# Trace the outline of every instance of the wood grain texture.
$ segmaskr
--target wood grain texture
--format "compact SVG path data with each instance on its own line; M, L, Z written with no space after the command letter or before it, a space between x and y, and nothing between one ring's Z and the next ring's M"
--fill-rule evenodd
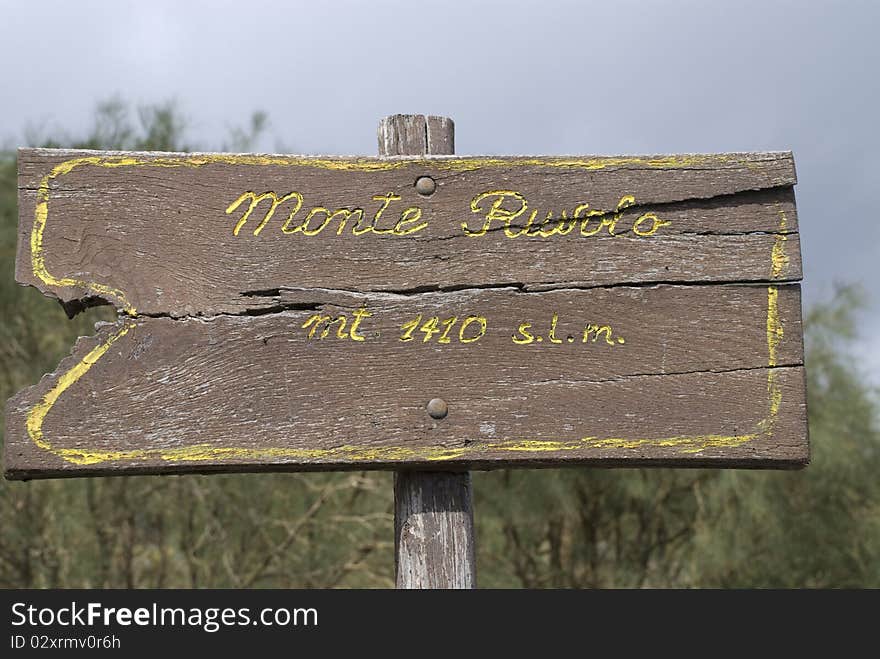
M54 373L10 400L7 408L6 471L12 477L222 470L376 468L485 468L571 464L797 466L808 460L799 285L659 285L531 292L511 288L413 294L355 294L288 291L289 307L277 313L183 319L140 317L101 327L96 336L82 339ZM479 333L475 321L461 335L458 321L444 343L416 328L410 341L402 341L405 323L420 315L421 319L482 316L488 328L478 341L461 343ZM369 309L356 334L365 340L337 339L338 323L309 340L306 322L314 315L351 318L361 309ZM29 420L67 375L91 360L93 364L62 392L42 421L40 447L28 429ZM437 421L426 414L425 403L437 396L448 402L449 416ZM521 324L531 323L532 343L515 344ZM584 332L589 325L610 327L604 333ZM554 314L557 318L554 344L549 332Z
M96 474L360 468L463 469L574 464L790 467L808 462L800 298L801 265L790 153L596 157L473 157L396 155L384 158L327 158L216 154L144 154L23 149L19 153L20 220L16 278L62 300L70 312L98 300L118 306L121 320L80 341L55 372L8 401L5 472L15 478ZM378 141L384 154L453 153L451 122L441 118L395 116L385 121ZM318 219L345 208L328 232L293 221L315 206ZM424 407L434 397L448 402L449 416L433 420ZM419 194L415 181L428 175L435 183L433 194Z
M471 477L469 473L400 471L395 474L395 526L396 582L398 588L417 589L471 589L476 587L474 527Z
M377 134L379 155L383 157L396 156L433 156L454 154L454 122L448 117L417 115L398 115L390 115L381 120Z
M123 154L24 149L19 152L20 223L16 278L73 305L83 298L98 298L151 315L213 315L271 308L274 302L265 293L288 287L313 287L359 291L405 291L516 284L529 288L656 282L796 281L801 278L799 239L792 187L796 179L790 153L623 157L511 158L400 157L392 159L160 154ZM364 231L384 204L373 197L395 194L374 227L390 232L406 208L421 208L421 219L401 225L401 232L427 222L424 228L405 235L354 233L355 220L337 216L314 236L295 231L312 208L364 210ZM259 202L236 236L233 232L251 203L247 199L228 214L226 209L247 192L303 195L302 206L285 232L281 229L297 202L295 196L280 204L258 235L253 235L272 204L271 197ZM523 198L505 197L497 213L526 209L509 223L490 219L485 235L466 235L479 232L497 197L484 197L472 211L475 196L494 191L517 192ZM383 138L390 153L400 153L403 138L426 141L431 130L442 135L439 118L406 126L402 137ZM538 211L530 232L534 234L549 213L558 220L565 211L573 229L567 234L513 236L526 228L532 211ZM425 174L436 179L436 192L427 198L415 192L414 181ZM577 211L583 220L592 211L606 213L581 224L570 219ZM319 212L305 228L315 231L327 216ZM652 235L637 235L655 227L647 214L661 221ZM451 139L437 147L451 151Z
M441 588L476 588L476 576L472 485L469 472L411 471L395 473L394 503L396 587L403 589ZM419 115L394 115L381 120L378 131L380 156L454 154L454 127L452 119Z

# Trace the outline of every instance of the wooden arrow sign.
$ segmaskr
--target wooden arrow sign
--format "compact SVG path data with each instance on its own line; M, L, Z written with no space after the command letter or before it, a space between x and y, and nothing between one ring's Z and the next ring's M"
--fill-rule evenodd
M79 342L55 372L8 401L5 471L12 478L94 474L357 468L485 468L571 464L627 465L799 466L808 460L800 296L801 264L793 190L794 166L790 153L612 157L504 157L322 158L287 156L24 150L19 151L20 218L17 280L58 298L71 310L100 300L117 306L121 318Z

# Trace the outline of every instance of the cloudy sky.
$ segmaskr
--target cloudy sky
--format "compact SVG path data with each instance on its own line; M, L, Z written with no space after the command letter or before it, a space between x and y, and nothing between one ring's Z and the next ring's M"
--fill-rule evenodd
M377 120L388 113L447 114L456 121L456 147L459 154L593 154L794 150L799 180L797 193L806 276L804 284L806 304L832 296L834 282L862 281L869 288L871 308L863 315L861 347L876 382L880 383L880 295L870 290L877 278L880 255L880 223L869 206L880 185L880 57L877 43L880 3L871 1L677 0L442 2L292 2L248 0L202 2L173 0L78 2L0 0L4 97L0 107L0 145L20 145L28 129L81 135L89 129L97 102L115 95L136 104L175 99L189 120L191 141L203 149L215 148L256 109L267 111L272 124L259 148L301 153L375 154Z

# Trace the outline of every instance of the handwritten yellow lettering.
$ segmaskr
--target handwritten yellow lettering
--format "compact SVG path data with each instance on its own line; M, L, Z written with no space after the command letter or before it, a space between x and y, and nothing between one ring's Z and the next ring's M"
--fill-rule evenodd
M661 227L670 225L672 222L661 220L655 213L647 212L640 216L633 225L633 232L639 236L653 236ZM652 222L650 229L641 229L642 223L648 221Z
M567 235L574 226L569 224L566 210L562 210L559 218L555 218L552 213L548 211L545 219L537 232L529 235L537 235L541 237L549 237L555 234ZM552 225L548 230L548 225Z
M355 222L355 226L359 225L363 220L364 212L362 208L349 209L341 208L334 212L330 219L339 216L341 219L336 235L342 235L347 223L350 218L356 218Z
M345 333L345 329L347 322L347 317L344 315L340 315L333 321L329 323L322 334L322 338L325 338L328 333L329 335L330 327L333 323L338 323L336 335L338 339L347 339L348 335Z
M591 209L589 202L578 204L570 215L567 209L545 211L531 208L523 194L514 190L491 190L475 195L470 202L471 212L482 216L482 223L476 228L467 219L460 223L464 234L470 237L484 236L499 222L506 238L549 238L555 236L569 236L577 227L581 236L588 237L604 234L615 236L630 230L638 237L652 237L671 223L648 211L621 227L624 211L636 204L634 195L622 195L614 210ZM294 224L294 219L303 208L304 196L296 191L280 196L272 190L259 194L249 190L241 195L227 207L226 213L231 214L248 201L245 211L233 228L233 235L238 236L243 227L262 203L268 201L268 207L263 206L264 214L252 232L258 237L280 206L290 201L292 205L280 230L285 234L299 234L310 237L319 235L338 219L335 235L340 236L347 231L357 236L373 233L381 235L406 236L423 231L429 224L421 207L413 205L402 210L393 226L388 221L383 229L381 224L393 203L401 200L401 196L392 192L373 196L372 200L380 203L372 218L366 219L363 208L346 207L333 209L323 206L312 206L300 224Z
M348 319L344 314L340 314L337 318L333 319L330 315L317 314L313 314L301 325L302 329L310 328L308 335L308 339L315 339L317 334L317 339L320 340L326 339L330 334L335 323L336 326L336 338L343 340L350 338L350 335L345 331ZM316 333L319 328L321 328L320 334Z
M562 340L556 337L556 330L559 318L558 314L554 313L551 322L550 330L548 336L549 342L557 344L562 343Z
M364 341L366 337L357 333L358 330L362 321L367 318L373 316L373 314L367 311L364 307L354 312L354 319L351 324L349 335L352 340L358 342Z
M607 228L607 233L612 236L616 235L615 230L622 216L622 211L626 208L635 204L635 198L631 195L625 195L619 201L616 208L616 212L612 213L609 218L607 211L595 210L588 211L581 222L580 229L581 235L586 236L593 236L600 232L603 228ZM574 215L576 219L582 217L581 213L585 212L589 206L588 204L582 204L576 208ZM592 218L596 218L600 220L599 224L594 228L588 230L589 223Z
M404 330L404 334L399 339L400 341L405 342L411 341L413 338L412 334L418 327L421 322L422 317L420 313L416 318L401 325L401 329Z
M282 227L282 232L289 234L300 232L304 235L309 236L314 236L320 234L336 217L340 218L340 224L335 235L341 235L349 219L356 216L358 223L363 216L363 209L357 208L353 209L345 208L341 208L331 211L324 207L313 207L301 223L293 228L289 228L289 224L293 218L293 213L288 219ZM325 218L317 227L309 229L309 224L313 217L320 214L324 214Z
M458 318L454 316L446 319L442 323L445 327L445 329L439 338L437 342L441 344L449 344L451 340L448 335L453 325L457 322Z
M504 232L507 237L516 238L520 236L536 235L538 234L530 233L530 230L533 226L538 214L538 210L533 210L530 214L527 222L520 230L516 231L509 226L505 227Z
M479 228L472 227L466 220L461 225L465 235L472 237L483 236L491 230L493 222L502 222L505 237L514 238L522 236L548 238L556 235L567 236L577 227L581 236L590 237L604 232L613 237L630 230L639 237L654 236L663 226L668 226L670 222L660 219L654 212L643 213L634 223L621 227L624 211L635 205L636 201L634 195L622 195L614 210L591 209L589 202L576 205L570 217L566 208L557 213L551 210L545 212L531 208L523 194L513 190L493 190L476 195L471 202L471 212L482 215L483 221ZM525 226L514 222L529 212ZM543 220L538 220L539 213L543 215Z
M388 234L393 233L394 229L379 229L378 224L383 214L392 202L400 200L400 196L390 192L384 195L377 195L373 196L372 200L383 202L377 211L370 225L362 229L355 229L353 234L358 235L371 231L377 234Z
M523 337L518 339L516 334L512 336L513 343L520 345L530 344L534 341L534 337L528 330L532 327L532 323L521 323L516 331Z
M313 207L306 216L301 225L297 228L302 230L303 235L312 236L319 234L326 226L330 221L332 215L329 209L322 207ZM317 228L313 229L308 228L311 219L317 214L322 214L325 216L323 221Z
M580 232L582 236L595 236L607 223L606 212L599 210L589 210L589 204L581 204L575 208L573 215L574 220L581 220L580 225ZM595 218L601 218L601 220L594 229L588 229L590 219Z
M484 336L487 329L487 318L480 316L468 316L462 323L459 333L459 339L461 343L466 344L475 342ZM479 327L477 334L469 338L465 338L465 333L468 327L471 323L477 323Z
M392 230L393 235L402 236L412 234L422 230L428 226L428 222L423 222L415 226L404 229L405 225L417 222L422 218L422 209L418 207L410 207L403 211L399 220Z
M514 238L522 234L527 230L534 218L534 213L525 229L516 233L511 230L512 222L528 208L525 197L518 192L507 190L498 190L481 193L474 197L471 202L471 213L485 213L481 205L484 200L492 197L496 198L485 215L481 228L473 231L466 220L460 224L466 236L476 237L486 235L493 221L502 221L505 225L504 233L509 237ZM506 199L513 199L520 206L514 210L509 210L502 207Z
M330 315L317 314L313 314L302 324L301 328L304 329L311 328L307 337L310 339L314 338L317 330L321 325L331 320Z
M572 232L575 227L578 223L577 218L569 219L565 211L563 209L557 232L558 235L565 236Z
M591 324L584 329L582 341L584 343L588 342L591 334L593 334L592 342L595 343L601 334L604 334L605 342L610 345L616 345L611 336L612 329L609 325L602 326ZM624 343L623 341L619 341L620 344Z
M227 207L226 214L232 214L244 201L249 200L248 207L233 229L233 235L237 236L257 206L264 200L270 200L271 204L263 219L252 232L257 237L272 217L279 206L292 199L296 199L295 208L291 211L288 221L298 212L303 202L303 196L297 192L291 192L280 198L272 190L258 195L252 191L247 191L240 196Z
M436 315L428 319L422 326L420 329L425 335L423 339L423 343L426 343L430 341L432 336L440 332L438 325L439 319Z

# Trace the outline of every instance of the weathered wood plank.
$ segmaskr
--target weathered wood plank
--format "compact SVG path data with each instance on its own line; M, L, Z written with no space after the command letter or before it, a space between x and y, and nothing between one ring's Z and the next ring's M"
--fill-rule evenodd
M80 342L56 372L8 402L6 468L11 477L219 470L430 467L456 469L576 463L795 466L808 460L799 289L801 270L793 162L790 153L612 157L410 157L411 152L453 153L451 123L440 118L396 117L379 138L384 159L212 154L174 154L23 150L19 154L20 227L17 279L58 297L71 309L99 298L123 310L123 320ZM424 407L434 397L448 402L449 416L432 419Z
M288 308L269 314L180 319L139 317L101 328L96 337L83 338L55 372L8 403L5 466L9 477L197 471L408 467L483 468L581 463L610 466L619 464L801 466L808 459L799 285L661 285L533 292L510 289L408 294L348 294L338 291L285 291ZM425 412L426 401L438 397L448 402L449 416L437 421ZM421 329L435 315L439 322Z
M67 301L97 297L148 315L212 315L273 307L272 291L296 286L365 291L403 291L511 284L533 287L659 282L796 281L802 276L793 192L794 166L790 153L612 157L483 157L317 158L215 154L141 154L23 149L19 152L20 226L17 279ZM260 230L273 199L265 197L241 225L252 197L242 198L248 191L258 195L272 191L280 200L294 192L303 196L300 209L282 231L300 197L289 196ZM413 183L421 176L433 176L437 190L430 196L419 195ZM331 220L322 210L302 224L314 207L349 210ZM426 139L431 126L424 122L411 130ZM387 148L398 153L403 142L391 140Z

